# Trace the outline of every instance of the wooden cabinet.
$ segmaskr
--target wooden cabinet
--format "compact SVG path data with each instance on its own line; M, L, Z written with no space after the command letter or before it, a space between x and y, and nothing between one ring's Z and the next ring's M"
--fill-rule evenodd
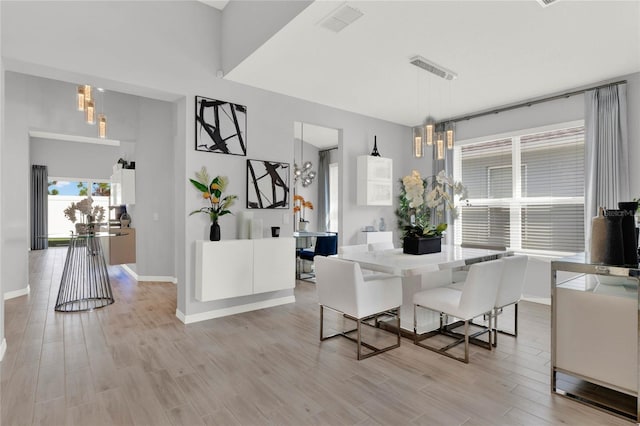
M136 263L136 237L135 228L123 228L122 230L117 229L112 232L115 232L121 233L121 235L114 235L101 237L101 241L106 262L108 265L131 264Z
M125 204L135 204L135 169L119 169L114 172L111 177L111 197L110 199L111 205L116 206Z
M370 156L366 155L357 157L357 201L358 205L373 206L391 206L393 203L393 174L392 159L387 158Z
M294 238L266 238L253 240L196 241L196 291L195 298L199 301L209 301L236 297L293 288L295 284L295 243Z

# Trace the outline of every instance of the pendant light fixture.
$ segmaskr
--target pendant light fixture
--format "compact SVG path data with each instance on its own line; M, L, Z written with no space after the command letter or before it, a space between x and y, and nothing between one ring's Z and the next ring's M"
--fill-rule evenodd
M434 129L435 125L432 119L428 117L427 122L427 123L425 127L425 133L426 145L431 146L433 145L434 137Z
M415 158L422 158L424 155L423 144L423 140L421 132L421 127L415 127L413 130L413 138L414 136L413 145L413 154Z
M84 112L85 108L85 85L81 85L77 87L77 93L76 98L77 110L80 111Z
M85 121L89 124L95 124L95 105L93 100L87 100L85 103Z
M437 158L439 160L443 160L444 158L444 147L443 132L439 131L441 132L437 132L436 142Z
M101 88L96 89L101 93L101 112L98 116L98 136L103 139L107 138L106 137L107 129L107 119L104 113L104 108L105 104L104 99L104 90L105 89Z
M445 127L447 148L448 150L452 150L454 146L454 125L451 121L447 123Z

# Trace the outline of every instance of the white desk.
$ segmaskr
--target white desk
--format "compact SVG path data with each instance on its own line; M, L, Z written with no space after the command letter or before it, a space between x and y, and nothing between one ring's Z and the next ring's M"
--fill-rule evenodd
M443 245L440 253L420 255L403 254L402 249L385 250L383 251L340 254L336 257L357 262L363 268L402 276L403 286L403 304L401 308L401 328L412 333L413 329L413 295L424 288L443 285L450 275L450 269L484 261L493 260L511 254L507 251L502 251L472 248L463 248L459 246ZM423 309L419 311L418 327L420 333L434 329L439 320L437 315ZM424 281L421 276L426 273L430 275Z

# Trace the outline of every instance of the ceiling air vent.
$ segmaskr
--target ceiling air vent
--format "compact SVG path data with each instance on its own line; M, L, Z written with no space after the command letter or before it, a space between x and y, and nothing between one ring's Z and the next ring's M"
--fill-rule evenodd
M410 59L410 63L414 65L438 76L447 80L452 80L457 78L457 74L454 72L432 62L420 56L415 56Z
M353 8L346 4L344 4L335 10L320 22L320 26L321 26L334 32L339 32L364 15L360 10Z
M542 7L546 7L557 2L558 0L537 0L537 1Z

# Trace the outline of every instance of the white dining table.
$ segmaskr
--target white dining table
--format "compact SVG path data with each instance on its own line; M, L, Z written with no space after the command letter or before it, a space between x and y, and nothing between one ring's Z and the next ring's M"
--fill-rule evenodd
M397 249L377 251L339 254L336 257L356 262L364 269L401 276L402 280L403 302L401 309L401 328L408 333L413 333L413 296L416 292L450 283L452 271L479 262L494 260L513 253L506 250L495 250L463 247L455 245L442 245L442 252L420 255L405 254L401 248ZM418 332L421 333L432 330L439 324L439 315L423 309L418 312Z

